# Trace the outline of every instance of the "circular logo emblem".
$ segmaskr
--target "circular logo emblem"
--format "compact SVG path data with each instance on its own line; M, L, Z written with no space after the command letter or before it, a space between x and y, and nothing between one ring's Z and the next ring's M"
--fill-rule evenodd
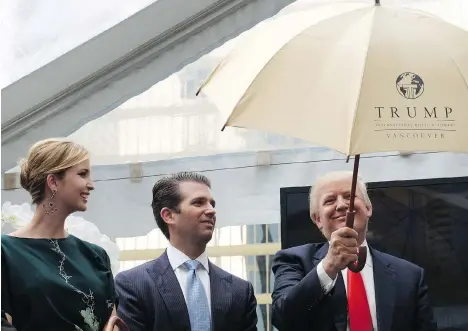
M422 95L424 91L424 83L422 79L419 75L409 72L405 72L398 76L396 83L396 87L399 93L404 97L408 99L415 99Z

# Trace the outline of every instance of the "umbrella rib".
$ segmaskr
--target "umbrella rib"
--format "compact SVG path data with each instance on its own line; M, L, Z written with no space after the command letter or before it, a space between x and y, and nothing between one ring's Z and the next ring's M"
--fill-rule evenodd
M468 88L468 82L460 68L454 58L450 55L449 56L450 58L454 64L457 69L457 70L465 83L465 84Z
M375 19L376 11L374 10L373 14L373 18L368 40L367 45L366 55L364 60L364 64L361 76L359 87L359 93L358 93L354 110L353 118L350 130L351 131L349 137L348 146L348 150L347 155L349 156L351 153L351 141L353 141L354 130L353 129L355 125L357 114L357 110L361 96L362 90L362 83L364 79L364 75L366 70L370 45L371 40L373 32L373 27L375 23Z
M468 82L464 75L459 66L451 54L446 51L447 47L443 47L443 49L454 64L457 69L457 70L465 83L465 84L468 88ZM460 27L449 22L447 22L440 18L440 17L435 15L431 15L434 19L439 21L440 23L447 24L456 29L460 29ZM445 41L445 39L441 39L444 41Z

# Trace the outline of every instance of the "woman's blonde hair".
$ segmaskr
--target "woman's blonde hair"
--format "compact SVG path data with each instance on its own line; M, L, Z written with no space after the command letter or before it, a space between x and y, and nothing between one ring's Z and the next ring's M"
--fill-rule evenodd
M36 142L30 149L26 159L20 161L20 180L21 186L31 194L33 204L40 202L45 198L46 179L49 174L53 174L62 179L66 170L75 165L88 159L89 155L88 151L82 146L73 142L67 140L56 138L52 138Z

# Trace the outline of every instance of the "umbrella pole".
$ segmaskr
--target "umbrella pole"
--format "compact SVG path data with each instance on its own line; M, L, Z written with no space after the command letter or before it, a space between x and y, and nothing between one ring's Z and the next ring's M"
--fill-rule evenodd
M356 194L357 183L358 171L359 167L360 155L356 155L354 161L354 166L352 180L351 193L349 206L348 210L346 214L346 226L350 228L354 228L354 223L355 213L354 206ZM349 264L348 267L352 272L360 272L366 264L367 251L366 247L359 247L358 261Z

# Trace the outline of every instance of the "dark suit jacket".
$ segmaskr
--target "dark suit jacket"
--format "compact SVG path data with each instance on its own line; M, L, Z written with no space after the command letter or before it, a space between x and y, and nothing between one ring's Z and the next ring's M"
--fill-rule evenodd
M346 291L342 275L340 273L333 289L326 296L323 291L315 268L328 252L328 243L324 244L309 244L291 248L280 251L275 255L272 267L275 277L275 283L272 295L272 323L280 331L292 330L339 331L346 331L348 321ZM378 331L436 331L437 327L429 301L427 286L425 282L423 269L409 262L378 251L370 248L373 261L374 280Z
M132 269L118 273L115 279L119 302L117 312L118 316L123 319L132 331L190 331L190 323L187 306L181 288L165 252L158 258ZM241 279L221 269L210 262L209 271L211 299L212 331L257 331L256 300L251 283Z

